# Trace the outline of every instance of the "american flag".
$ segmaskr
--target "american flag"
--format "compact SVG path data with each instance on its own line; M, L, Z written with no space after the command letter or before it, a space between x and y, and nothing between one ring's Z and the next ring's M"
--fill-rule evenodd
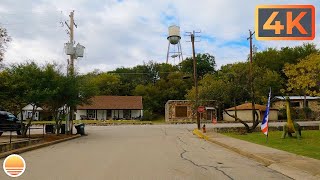
M261 128L262 132L266 135L268 135L268 123L269 115L270 105L271 91L271 87L270 90L269 94L267 107L262 121Z

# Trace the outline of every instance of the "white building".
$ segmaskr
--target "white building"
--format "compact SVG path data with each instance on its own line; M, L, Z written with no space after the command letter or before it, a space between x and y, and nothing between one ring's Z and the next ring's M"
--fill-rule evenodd
M235 112L237 112L237 117L244 121L248 121L252 122L253 117L252 114L252 103L246 103L244 104L238 105L238 106L227 109L226 110L229 114L234 115L235 115ZM259 120L262 120L264 116L264 114L266 110L266 106L257 104L255 104L255 109L258 115ZM274 108L270 108L269 113L269 120L278 120L278 109ZM224 112L223 113L223 119L226 121L235 121L234 118L228 115Z
M140 119L143 115L143 111L142 96L95 96L89 100L89 104L82 105L77 107L76 116L77 120L83 119L106 120L117 119L115 120L122 119Z
M22 107L23 120L30 119L31 119L32 115L33 107L31 104L28 104L28 105L23 108ZM44 110L40 107L37 107L36 111L35 109L35 114L33 118L33 120L39 120L41 115L41 112ZM18 119L21 120L21 115L20 112L17 116Z

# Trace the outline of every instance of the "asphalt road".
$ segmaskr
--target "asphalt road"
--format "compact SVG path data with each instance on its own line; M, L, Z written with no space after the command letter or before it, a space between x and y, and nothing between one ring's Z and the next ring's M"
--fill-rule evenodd
M28 152L22 154L27 164L27 168L24 174L16 179L27 180L83 180L142 179L150 180L157 179L161 180L180 179L184 180L189 179L199 180L211 179L289 179L289 178L254 161L230 151L217 145L204 141L193 136L191 131L195 125L145 125L143 126L87 126L86 129L89 135L87 136L51 146ZM11 179L0 169L0 180ZM2 165L4 159L0 159Z

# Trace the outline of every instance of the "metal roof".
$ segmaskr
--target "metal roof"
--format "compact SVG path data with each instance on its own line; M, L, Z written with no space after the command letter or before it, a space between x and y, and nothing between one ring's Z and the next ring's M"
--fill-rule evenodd
M304 100L304 96L275 96L274 99L285 100L286 97L289 97L290 100ZM320 99L320 97L318 97L306 96L306 100L316 100Z

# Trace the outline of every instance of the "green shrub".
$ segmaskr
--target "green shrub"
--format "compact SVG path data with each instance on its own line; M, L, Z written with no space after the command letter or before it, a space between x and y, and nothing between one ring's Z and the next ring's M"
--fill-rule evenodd
M279 110L279 115L278 119L281 120L286 120L287 118L286 109L284 108L280 109Z
M143 113L142 121L148 121L154 119L155 117L154 113L150 110L145 110Z
M308 107L304 108L290 108L291 116L292 119L295 120L299 120L311 118L312 114L312 110ZM279 120L286 120L287 118L286 109L284 108L280 109L279 110Z

